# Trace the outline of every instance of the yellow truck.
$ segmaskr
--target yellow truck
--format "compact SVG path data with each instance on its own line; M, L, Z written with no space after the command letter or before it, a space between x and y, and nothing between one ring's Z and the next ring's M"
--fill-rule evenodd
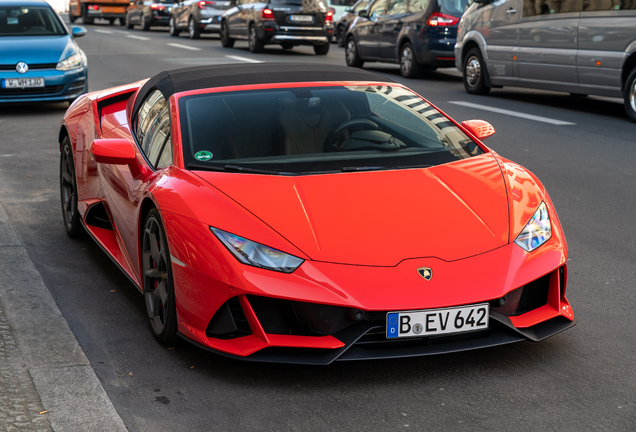
M72 24L78 18L82 18L84 24L92 24L96 18L102 18L108 20L112 25L116 19L120 19L120 25L125 25L126 11L129 4L129 0L70 0L69 9L69 19Z

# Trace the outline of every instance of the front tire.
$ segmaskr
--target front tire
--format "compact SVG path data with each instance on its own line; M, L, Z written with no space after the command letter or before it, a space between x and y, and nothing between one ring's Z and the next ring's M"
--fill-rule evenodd
M403 76L409 78L414 78L420 76L422 71L420 66L417 61L413 47L410 42L406 42L402 47L400 51L400 71Z
M469 94L480 95L485 95L490 91L490 87L487 86L485 82L486 66L483 60L482 54L478 48L473 48L469 50L464 59L463 66L463 81L465 89Z
M636 122L636 67L630 73L627 78L624 90L624 101L625 105L626 113L628 117L631 121Z
M234 45L235 39L229 37L229 29L226 21L223 21L221 25L220 34L221 43L222 47L227 48L232 48Z
M336 32L336 42L338 47L344 47L345 43L346 29L344 26L345 25L341 25L337 27Z
M201 34L201 30L192 17L190 17L188 24L189 35L190 39L199 39Z
M345 57L347 66L352 67L360 68L364 65L364 61L362 61L358 55L357 51L357 47L353 36L350 36L347 40L345 48Z
M128 29L133 29L135 25L130 22L130 18L129 14L126 14L125 23L125 27Z
M250 52L255 53L261 53L264 48L263 42L257 37L255 26L256 25L252 24L249 29L249 40L248 40Z
M318 45L314 45L314 51L316 55L326 55L329 51L330 47L330 43L326 43L328 44Z
M144 230L142 234L142 269L144 296L147 312L153 334L158 341L165 344L173 344L178 341L176 307L171 263L167 240L161 217L157 209L152 209L148 214L144 223Z
M149 31L151 26L151 23L147 18L145 14L142 14L141 19L141 29L144 31Z
M85 232L81 222L77 205L78 201L77 194L77 184L72 150L69 137L67 135L62 142L60 161L60 183L61 201L64 225L68 236L72 238L79 238L83 236Z
M174 17L170 17L169 26L169 34L174 37L178 37L180 33L180 31L177 27Z

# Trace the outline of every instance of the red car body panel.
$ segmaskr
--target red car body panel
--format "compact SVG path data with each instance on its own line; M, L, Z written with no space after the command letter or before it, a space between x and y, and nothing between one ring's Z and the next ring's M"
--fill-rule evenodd
M565 295L567 245L552 202L538 179L526 169L490 151L467 130L461 129L487 152L482 155L430 168L286 177L241 173L189 171L183 165L178 104L179 97L206 92L335 85L329 82L258 85L196 90L170 96L174 165L157 172L150 168L130 132L131 108L143 81L133 84L87 95L73 104L64 117L60 139L67 133L72 143L77 179L78 209L83 219L91 206L102 203L113 226L113 231L85 224L86 229L141 291L140 239L143 209L149 204L160 210L171 252L179 331L185 337L209 349L244 357L271 346L340 350L345 344L332 335L317 337L265 333L246 296L252 295L372 311L392 311L430 309L470 304L498 299L544 275L551 275L547 305L510 319L515 328L524 329L558 316L574 321L574 315ZM240 264L210 231L210 225L307 260L290 275ZM207 337L205 328L223 303L237 296L253 334L229 340ZM552 222L552 238L531 254L512 243L542 202L546 203ZM124 139L130 142L136 162L125 165L97 163L89 148L95 139ZM424 282L416 268L433 267L435 278Z

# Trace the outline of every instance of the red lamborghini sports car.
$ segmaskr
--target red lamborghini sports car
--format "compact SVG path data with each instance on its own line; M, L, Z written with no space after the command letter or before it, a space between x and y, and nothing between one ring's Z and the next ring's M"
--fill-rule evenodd
M162 343L175 343L180 337L216 353L248 360L329 365L332 361L416 356L460 351L526 340L539 341L575 325L575 317L566 296L567 244L554 207L541 182L529 171L492 151L479 140L495 132L491 125L478 119L458 124L418 94L375 73L336 66L267 63L261 64L209 66L164 72L148 80L84 95L66 112L59 132L61 197L65 228L72 238L87 232L143 294L152 333Z

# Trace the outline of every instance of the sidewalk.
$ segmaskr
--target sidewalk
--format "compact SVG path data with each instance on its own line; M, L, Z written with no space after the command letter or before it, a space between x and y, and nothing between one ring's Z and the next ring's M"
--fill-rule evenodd
M108 432L127 431L125 427L64 318L61 314L43 281L10 223L5 210L0 201L0 430L5 431Z

